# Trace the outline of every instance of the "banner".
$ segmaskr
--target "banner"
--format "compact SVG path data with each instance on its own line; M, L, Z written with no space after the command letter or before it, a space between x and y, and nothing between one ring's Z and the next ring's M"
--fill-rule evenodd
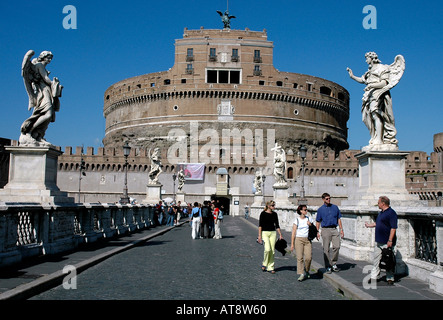
M183 168L185 179L186 180L192 180L203 181L204 179L205 165L203 162L202 164L198 163L180 163L178 167L178 171L182 170Z

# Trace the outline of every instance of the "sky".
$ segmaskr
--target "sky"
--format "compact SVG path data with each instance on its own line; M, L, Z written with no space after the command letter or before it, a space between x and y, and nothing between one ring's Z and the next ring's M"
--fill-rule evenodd
M364 85L351 80L345 68L350 67L358 77L368 70L364 56L367 51L375 51L383 64L392 64L397 54L403 55L406 62L406 70L398 85L391 90L399 149L403 151L424 151L429 154L433 151L433 135L443 131L441 88L442 62L442 10L439 1L321 0L317 1L295 0L210 0L173 0L163 1L141 0L88 0L2 1L0 3L0 46L3 58L0 80L0 137L19 140L21 123L32 114L27 110L28 100L21 75L22 60L28 50L35 50L35 58L44 50L52 51L54 58L47 68L51 72L50 78L57 77L64 86L60 110L46 132L46 140L63 149L67 146L101 147L105 129L105 119L103 115L104 93L107 88L120 80L144 74L169 70L174 64L175 40L182 38L184 29L222 29L223 25L216 10L225 11L228 5L230 14L236 16L231 21L231 29L261 31L266 28L268 39L274 43L274 66L281 71L312 75L333 81L346 88L350 94L350 117L347 124L350 149L360 149L369 143L369 132L361 119L361 101ZM76 10L63 10L73 6ZM364 10L369 4L372 10ZM67 24L77 27L68 29Z

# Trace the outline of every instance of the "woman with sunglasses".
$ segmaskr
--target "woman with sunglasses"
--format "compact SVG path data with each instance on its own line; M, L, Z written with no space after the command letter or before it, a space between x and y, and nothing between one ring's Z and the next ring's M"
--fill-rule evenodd
M307 205L299 205L296 211L300 216L295 218L293 225L291 240L291 252L295 248L297 259L297 273L299 276L298 281L302 281L307 278L310 278L309 271L311 265L312 257L312 249L311 242L308 238L309 230L309 226L314 223L313 219L307 216Z
M275 271L274 269L275 265L274 261L276 237L278 231L280 239L283 239L280 228L277 213L273 210L275 210L275 201L268 201L264 209L260 215L259 220L259 228L258 241L261 245L264 241L264 257L262 265L262 271L267 271L275 275Z

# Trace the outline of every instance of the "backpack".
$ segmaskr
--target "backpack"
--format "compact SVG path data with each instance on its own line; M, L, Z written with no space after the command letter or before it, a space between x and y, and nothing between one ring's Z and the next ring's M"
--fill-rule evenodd
M318 231L314 223L313 221L309 227L308 240L311 241L317 237Z
M395 255L392 249L393 248L383 248L382 251L382 256L379 264L379 268L384 271L393 271L395 270L396 260Z
M210 216L210 212L208 207L207 206L203 206L201 210L202 214L202 217L207 218L211 217Z
M200 213L200 210L194 210L193 208L192 212L192 216L195 218L199 217Z
M223 220L223 211L221 210L219 210L218 217L219 220Z

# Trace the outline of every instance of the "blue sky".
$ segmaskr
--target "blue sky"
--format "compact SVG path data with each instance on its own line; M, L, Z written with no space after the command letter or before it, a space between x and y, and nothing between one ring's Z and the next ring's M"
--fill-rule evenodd
M60 110L46 132L46 140L61 147L70 146L101 147L104 135L103 98L105 90L115 82L138 75L167 70L174 65L174 40L182 38L184 28L198 29L202 26L208 29L223 28L216 10L225 11L227 4L226 0L153 1L149 0L99 1L48 0L41 2L27 1L0 1L0 45L3 60L0 81L0 137L18 140L21 123L31 114L27 109L27 98L20 72L23 57L30 48L38 54L44 50L53 51L54 58L47 68L51 73L50 77L58 77L64 87ZM433 152L433 135L443 131L441 88L442 62L442 39L441 6L438 1L404 1L342 0L331 1L267 0L229 0L229 12L237 18L231 20L231 29L267 30L269 40L274 42L274 66L281 71L313 75L336 82L346 88L351 95L348 140L351 149L358 149L368 144L369 132L361 120L361 102L364 86L350 79L346 70L348 65L358 77L368 69L363 55L369 51L376 51L383 64L391 64L397 54L402 54L406 61L406 70L400 83L391 90L400 150ZM77 11L77 30L66 30L63 26L63 8L67 5L74 5ZM369 13L362 13L366 4L376 7L377 29L364 29L362 22Z

